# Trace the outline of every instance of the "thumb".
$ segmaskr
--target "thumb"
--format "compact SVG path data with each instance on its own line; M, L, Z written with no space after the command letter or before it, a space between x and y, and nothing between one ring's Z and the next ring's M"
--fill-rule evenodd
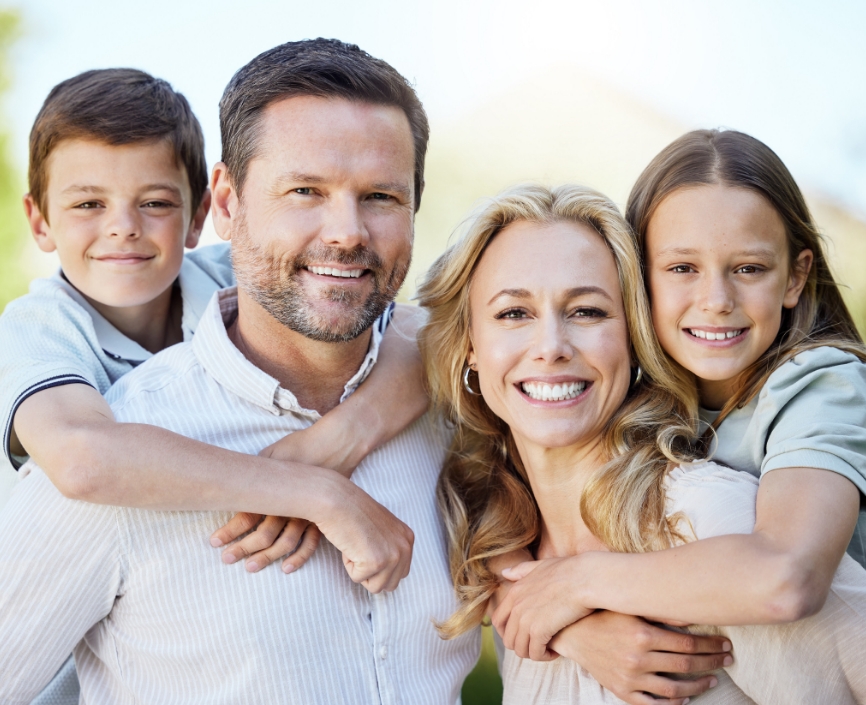
M528 575L539 565L540 561L528 561L517 564L517 565L503 570L502 573L503 577L510 581L516 581Z

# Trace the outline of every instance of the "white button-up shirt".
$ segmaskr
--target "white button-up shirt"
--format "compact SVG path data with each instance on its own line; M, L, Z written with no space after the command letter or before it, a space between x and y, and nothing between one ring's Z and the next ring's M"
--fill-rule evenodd
M394 592L372 595L348 578L338 551L324 539L307 565L287 576L274 564L254 575L246 572L242 562L224 566L208 537L232 516L224 512L161 512L95 505L63 498L38 467L32 465L0 516L0 703L26 703L36 695L73 649L84 703L298 703L444 704L457 702L463 680L478 658L478 633L448 642L439 639L432 622L446 618L456 607L446 559L446 544L433 493L449 436L441 421L429 414L363 461L352 480L409 525L416 535L411 571ZM288 433L310 426L320 415L300 407L294 395L248 361L227 338L226 323L236 314L236 291L226 290L215 295L192 341L165 350L122 378L107 394L118 421L152 423L215 445L253 454ZM347 385L344 398L362 381L374 363L384 327L380 320L374 328L370 350L360 370Z

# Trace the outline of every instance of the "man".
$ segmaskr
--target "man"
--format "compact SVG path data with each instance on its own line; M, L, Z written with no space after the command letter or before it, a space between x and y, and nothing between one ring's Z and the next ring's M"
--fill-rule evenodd
M286 577L274 565L251 576L240 563L225 567L207 539L229 516L218 512L157 512L95 505L64 499L34 465L0 519L0 555L5 565L0 580L0 702L26 702L38 692L73 647L85 702L331 703L342 702L455 703L464 677L477 659L478 637L441 642L430 621L446 618L455 607L433 490L448 436L435 419L427 415L358 466L352 483L329 471L298 472L287 496L272 512L314 521L327 539L302 569ZM389 305L409 268L414 214L419 204L427 137L426 117L413 91L392 67L340 41L317 40L282 45L257 57L232 79L221 102L223 157L212 176L214 224L220 236L232 241L238 288L220 291L203 317L194 340L161 353L126 376L106 395L118 421L155 423L201 441L252 454L293 430L305 428L351 393L375 363ZM411 574L405 576L413 531L416 542Z

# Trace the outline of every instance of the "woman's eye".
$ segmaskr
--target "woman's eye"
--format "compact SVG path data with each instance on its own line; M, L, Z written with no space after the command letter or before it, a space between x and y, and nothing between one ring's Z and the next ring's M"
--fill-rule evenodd
M302 187L300 188L293 189L293 192L302 195L312 195L313 191L311 187Z
M496 315L495 317L497 320L508 319L520 319L525 317L525 311L521 309L508 309Z
M607 318L607 313L599 308L591 307L582 307L575 310L573 316L580 318Z

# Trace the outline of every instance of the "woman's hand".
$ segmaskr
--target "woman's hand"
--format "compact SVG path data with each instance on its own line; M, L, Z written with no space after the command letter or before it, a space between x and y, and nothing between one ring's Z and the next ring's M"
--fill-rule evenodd
M555 658L555 654L548 649L549 642L561 630L593 612L592 607L581 604L575 588L579 582L579 557L567 557L525 562L503 571L501 576L513 583L491 617L493 624L501 636L506 647L512 650L520 657L540 661Z
M575 661L588 671L601 685L630 705L683 705L691 697L698 695L715 686L718 681L714 675L704 673L732 664L730 641L721 637L699 636L666 630L637 617L599 610L563 630L550 641L549 648L564 657ZM661 674L702 674L690 680L675 679Z

